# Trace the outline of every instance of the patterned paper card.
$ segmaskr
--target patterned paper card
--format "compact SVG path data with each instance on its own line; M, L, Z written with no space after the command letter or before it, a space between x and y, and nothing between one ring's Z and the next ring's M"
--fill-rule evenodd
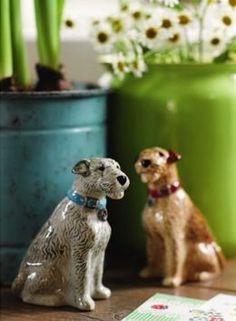
M196 309L201 307L201 305L206 301L171 295L160 294L158 293L153 296L146 301L140 306L130 314L121 321L183 321L184 317L188 314L190 310Z
M208 309L204 310L202 308L200 309L195 309L191 310L189 314L183 321L232 321L225 319L225 318L222 313L217 311L217 310L210 308L212 309Z
M235 295L231 295L219 294L213 298L203 305L204 309L207 308L213 308L217 309L221 314L222 312L224 316L226 321L236 321L236 297Z
M185 320L188 321L236 321L236 296L231 295L219 294L218 295L214 297L205 303L198 309L193 309Z

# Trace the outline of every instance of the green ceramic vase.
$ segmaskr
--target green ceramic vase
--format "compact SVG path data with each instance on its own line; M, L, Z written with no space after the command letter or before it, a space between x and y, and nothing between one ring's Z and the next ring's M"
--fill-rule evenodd
M197 205L201 209L208 221L217 239L227 256L236 256L236 65L217 64L182 64L180 65L151 65L143 78L139 79L130 78L125 80L121 87L114 94L110 108L110 155L117 159L130 176L132 184L123 201L116 206L117 215L113 215L113 222L116 226L116 232L113 240L116 247L126 249L130 253L144 253L144 235L141 224L141 212L146 200L146 188L141 182L134 171L133 164L136 155L143 149L147 147L158 146L175 149L182 154L182 160L178 163L182 184Z

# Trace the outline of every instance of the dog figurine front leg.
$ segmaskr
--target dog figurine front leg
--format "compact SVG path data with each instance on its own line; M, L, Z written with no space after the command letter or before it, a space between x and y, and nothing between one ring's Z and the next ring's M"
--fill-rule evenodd
M79 243L75 242L72 251L72 263L73 261L72 268L72 278L73 284L71 284L72 290L71 296L72 302L69 302L71 305L81 310L87 311L94 310L95 306L95 303L91 297L90 291L92 274L91 267L91 258L92 256L91 249L84 251L80 251L77 244Z
M95 263L94 280L92 296L95 299L105 299L110 297L111 296L111 292L109 288L105 287L102 282L103 276L104 258L105 254L105 250L101 250L103 251L99 251L95 259Z
M148 265L144 268L141 270L139 275L143 278L159 277L163 277L164 275L164 246L162 237L160 235L156 234L155 236L148 235L147 240L146 249L147 247L147 253Z
M186 255L184 239L183 235L177 231L170 230L166 235L165 240L165 277L163 281L163 286L173 287L177 287L183 283L184 279L184 264Z

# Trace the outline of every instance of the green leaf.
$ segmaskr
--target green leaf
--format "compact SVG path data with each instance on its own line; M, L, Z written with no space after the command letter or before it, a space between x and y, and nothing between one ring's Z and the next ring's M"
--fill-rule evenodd
M37 33L38 41L37 41L39 53L40 63L47 66L57 70L59 69L60 55L60 34L63 14L64 4L64 0L35 0L35 15L36 19Z
M27 58L26 46L24 40L22 29L21 8L21 0L10 0L10 6L11 28L12 43L13 63L14 75L17 85L22 88L28 88L30 85L30 73Z
M9 0L0 0L0 79L11 77L13 73L12 51L11 38L10 14L10 5Z
M227 61L229 57L229 51L227 50L225 51L218 56L213 59L214 63L223 63Z

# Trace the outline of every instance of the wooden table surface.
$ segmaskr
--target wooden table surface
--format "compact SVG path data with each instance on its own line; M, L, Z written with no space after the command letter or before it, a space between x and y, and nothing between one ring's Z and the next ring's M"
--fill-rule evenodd
M231 260L228 264L223 274L219 277L213 280L202 283L192 283L184 285L176 289L168 289L161 287L160 282L151 280L145 281L139 279L133 272L125 270L113 271L107 271L105 274L105 279L104 283L112 289L112 296L110 299L96 302L96 309L92 312L80 312L75 309L67 307L55 308L41 307L23 303L20 299L13 296L8 288L1 288L1 321L91 321L107 321L120 320L126 316L144 301L157 292L202 299L209 299L219 293L231 294L236 295L236 260Z

